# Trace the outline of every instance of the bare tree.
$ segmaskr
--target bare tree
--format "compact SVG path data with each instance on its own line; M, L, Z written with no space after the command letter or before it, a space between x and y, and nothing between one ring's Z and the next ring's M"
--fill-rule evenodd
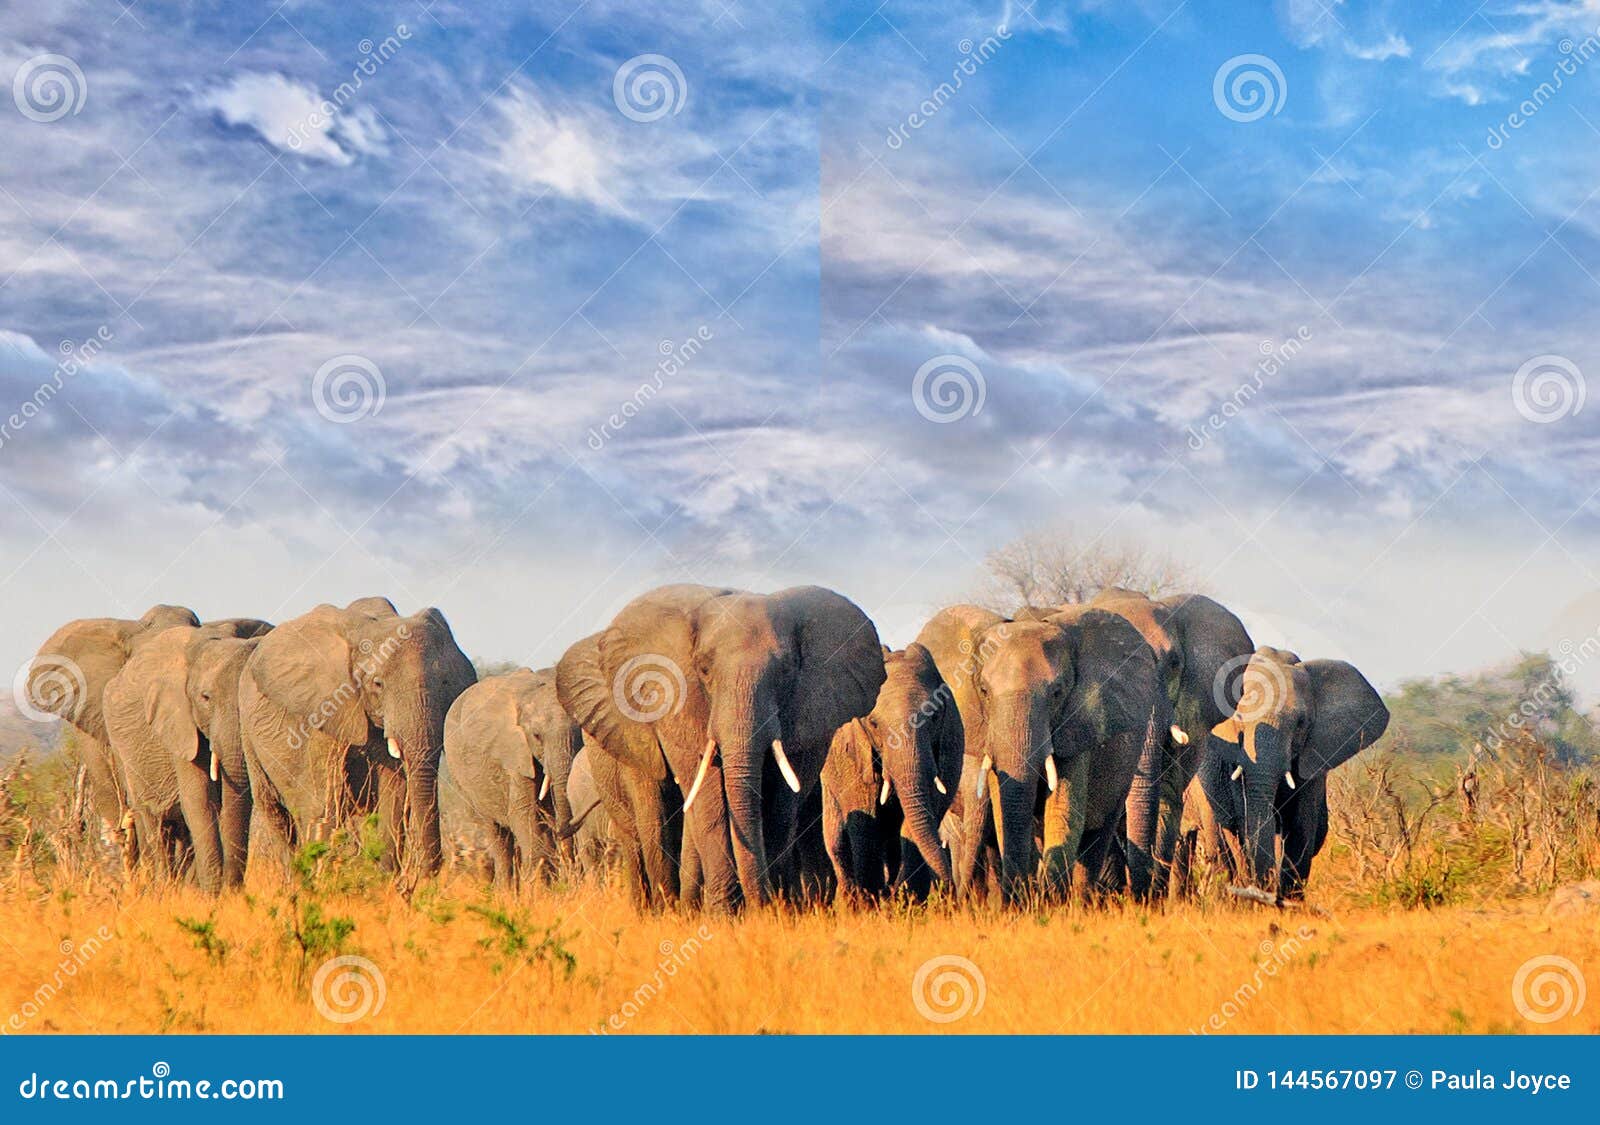
M984 561L984 581L973 601L1007 615L1026 605L1039 606L1086 602L1104 588L1117 586L1140 591L1153 597L1196 590L1193 572L1174 557L1131 541L1084 537L1069 526L1032 531L988 553Z

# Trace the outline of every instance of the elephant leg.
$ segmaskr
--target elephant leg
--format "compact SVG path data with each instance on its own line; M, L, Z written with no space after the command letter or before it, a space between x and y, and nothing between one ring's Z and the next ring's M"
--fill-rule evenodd
M1198 749L1193 745L1178 747L1166 739L1162 739L1164 748L1161 758L1163 764L1160 776L1158 814L1154 851L1152 894L1156 897L1163 897L1168 891L1172 864L1181 824L1185 790L1196 771Z
M180 807L194 854L194 866L199 887L206 894L219 894L223 881L223 853L218 828L220 802L212 790L206 770L189 763L179 762L177 781Z
M1304 887L1310 875L1313 859L1325 844L1328 828L1328 810L1326 796L1326 774L1302 783L1280 812L1283 829L1283 861L1280 879L1280 898L1286 901L1298 901L1304 899Z
M1116 893L1122 889L1120 857L1116 846L1119 836L1116 823L1095 829L1084 831L1079 856L1079 867L1083 874L1088 894L1096 899Z
M554 850L546 825L542 824L537 794L538 784L531 778L512 776L508 779L507 804L510 836L514 844L513 866L514 872L513 884L528 889L537 883L543 870L554 862Z
M1044 869L1046 890L1053 897L1064 897L1070 893L1074 868L1077 863L1084 830L1087 807L1090 755L1080 751L1060 773L1055 790L1047 796L1044 809Z
M879 896L885 889L885 875L883 853L877 837L877 826L871 813L855 809L845 819L845 829L848 839L852 882L864 897Z
M511 834L504 826L494 824L489 826L488 837L488 848L492 869L492 884L498 890L514 892L516 888L516 871L514 863L514 846Z
M822 831L824 846L840 887L851 893L858 889L854 885L854 876L849 849L848 834L845 830L842 811L835 800L829 795L825 794L824 798Z
M721 764L714 755L694 802L684 817L682 848L684 893L689 896L691 886L698 882L698 901L707 910L721 912L732 910L737 904L739 896L739 880L728 827L730 814L727 808Z
M677 900L679 891L678 874L679 843L668 829L666 800L663 781L636 773L630 780L633 814L646 890L645 897L651 905L664 905Z
M171 878L174 874L170 842L161 817L155 816L141 809L133 811L135 836L138 842L139 856L139 869L142 877L149 881L157 882Z

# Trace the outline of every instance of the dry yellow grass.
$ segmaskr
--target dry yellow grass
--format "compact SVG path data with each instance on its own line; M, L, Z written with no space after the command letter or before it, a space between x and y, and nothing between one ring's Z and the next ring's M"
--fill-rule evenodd
M0 900L0 1025L31 1032L585 1032L610 1026L628 1032L930 1032L1027 1033L1184 1032L1217 1025L1227 1032L1600 1032L1600 997L1553 1023L1534 1023L1520 1015L1511 990L1519 968L1534 957L1563 956L1600 983L1600 927L1594 919L1544 917L1533 903L1423 911L1336 909L1330 918L1235 906L999 913L958 909L772 912L729 919L667 914L637 917L618 893L590 888L507 901L460 876L409 903L389 890L320 896L322 916L355 922L341 950L369 959L384 979L383 1007L348 1025L327 1020L312 1000L313 977L329 952L302 957L288 929L288 890L274 884L213 902L187 889L124 896L17 894ZM982 979L982 1008L976 1007L972 969L931 969L922 1006L938 1015L969 1005L972 1011L948 1024L926 1019L913 994L919 968L938 957L968 958ZM1535 1009L1562 1003L1548 980L1529 995Z

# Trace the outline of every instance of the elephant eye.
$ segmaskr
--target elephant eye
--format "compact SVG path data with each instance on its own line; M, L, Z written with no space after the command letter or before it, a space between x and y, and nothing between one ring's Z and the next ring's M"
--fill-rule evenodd
M202 691L200 694L200 698L205 702L210 702L212 698L210 691Z
M384 683L381 677L373 677L371 681L372 684L375 689L382 690L384 686Z

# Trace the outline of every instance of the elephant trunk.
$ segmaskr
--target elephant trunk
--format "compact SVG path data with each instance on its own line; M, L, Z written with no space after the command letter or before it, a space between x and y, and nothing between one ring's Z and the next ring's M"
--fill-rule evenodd
M1015 896L1021 887L1034 874L1034 814L1041 770L1036 766L1051 751L1051 732L1042 706L1030 706L1028 701L1015 701L1004 708L991 725L990 752L993 758L998 791L997 830L1001 853L1003 887L1008 898Z
M949 855L941 845L938 829L942 813L934 784L935 764L931 731L924 725L915 731L912 742L918 749L914 760L904 763L884 763L899 798L904 817L901 829L901 836L915 847L936 879L947 884L952 881L952 869Z
M1139 760L1126 802L1127 869L1129 890L1138 900L1148 898L1154 886L1162 787L1165 773L1175 765L1172 750L1172 707L1164 693L1152 710L1146 730Z
M446 700L443 707L425 695L407 701L399 713L386 713L384 727L391 754L398 754L405 778L405 819L402 866L422 877L432 876L440 870L443 861L438 790L438 771L442 755L444 715L450 701Z
M735 687L720 699L711 727L720 750L734 856L745 901L754 906L765 906L772 898L772 879L767 856L763 802L768 760L772 755L772 743L782 736L776 708L761 701L754 684L744 688Z
M1250 881L1253 885L1269 892L1276 890L1278 867L1276 853L1277 820L1275 802L1278 782L1285 770L1282 732L1277 728L1263 721L1255 725L1248 734L1254 739L1255 761L1245 767L1242 846Z
M218 825L222 855L222 886L237 887L243 884L247 864L252 796L246 773L237 700L219 709L213 718L209 741L220 784L220 811Z
M570 839L572 833L573 811L568 791L568 786L573 762L581 746L581 729L574 724L564 724L546 744L544 767L548 774L558 848L569 860L574 855Z

